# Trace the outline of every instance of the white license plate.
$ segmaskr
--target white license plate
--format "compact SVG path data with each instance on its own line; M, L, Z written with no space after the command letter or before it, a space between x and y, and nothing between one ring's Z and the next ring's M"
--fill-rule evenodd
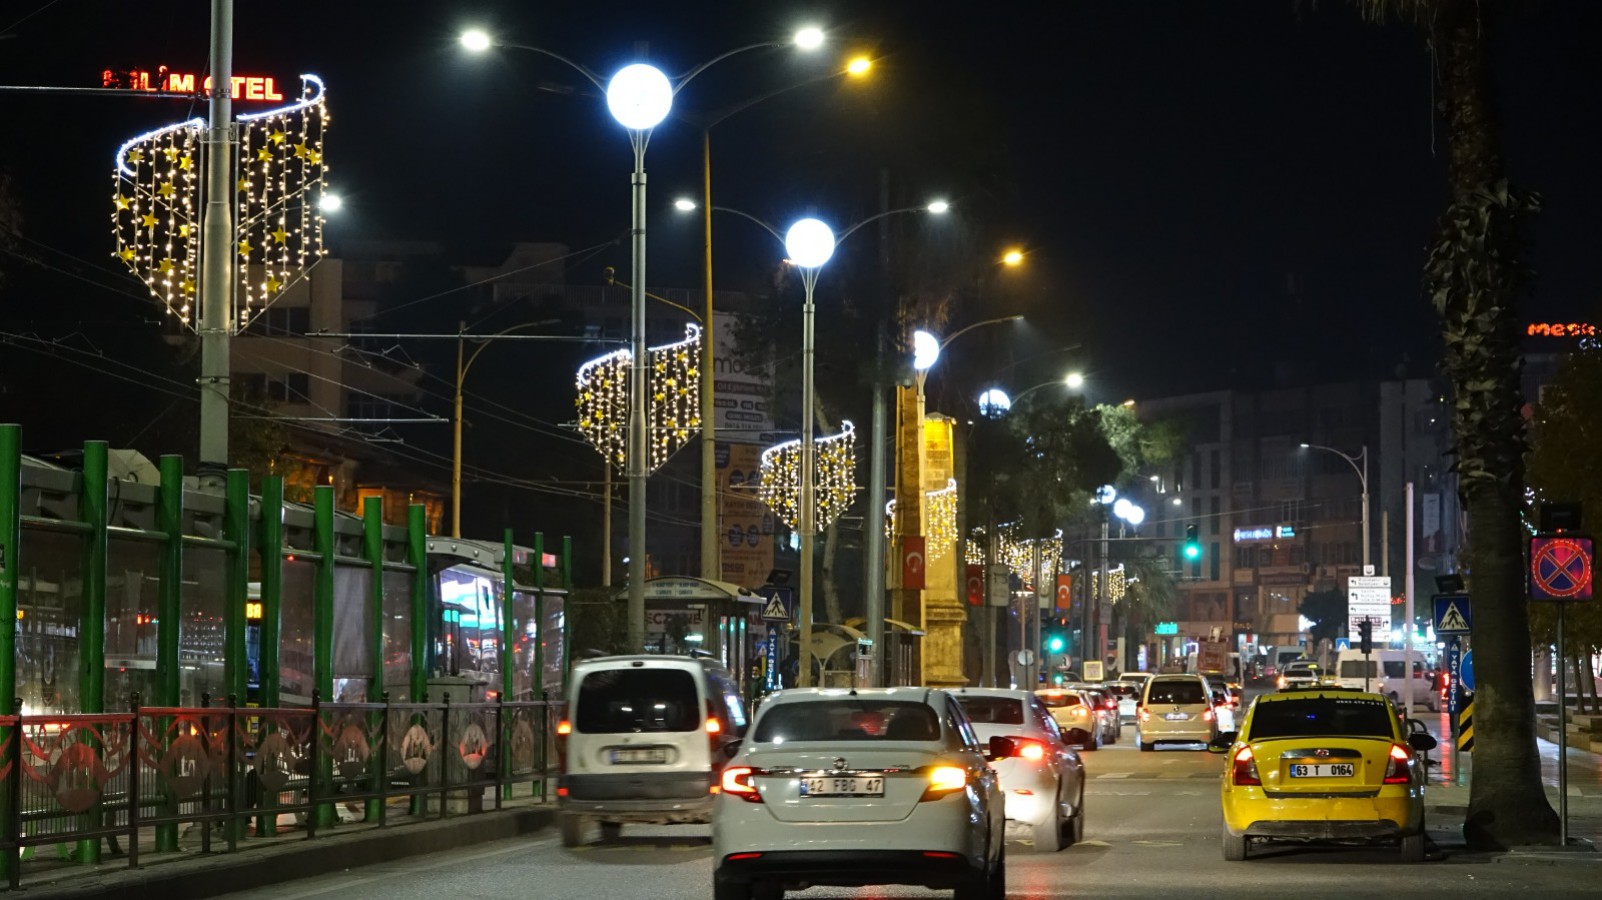
M1164 715L1165 720L1172 721L1184 721L1189 719L1190 715L1180 712L1172 712Z
M884 796L884 778L875 776L819 776L800 778L800 796Z
M1345 763L1326 763L1324 764L1294 764L1289 767L1291 776L1298 778L1327 778L1331 777L1346 778L1355 776L1355 764Z
M610 760L612 764L665 764L668 760L668 750L664 747L617 749L611 751Z

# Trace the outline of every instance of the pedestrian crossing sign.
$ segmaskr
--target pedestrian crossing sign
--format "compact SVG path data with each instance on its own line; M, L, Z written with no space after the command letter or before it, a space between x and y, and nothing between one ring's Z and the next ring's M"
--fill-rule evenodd
M769 598L761 613L761 619L779 622L789 621L790 617L788 610L783 600L779 595L775 594Z
M1456 635L1469 634L1471 630L1471 614L1468 594L1444 594L1434 596L1434 629L1437 635Z

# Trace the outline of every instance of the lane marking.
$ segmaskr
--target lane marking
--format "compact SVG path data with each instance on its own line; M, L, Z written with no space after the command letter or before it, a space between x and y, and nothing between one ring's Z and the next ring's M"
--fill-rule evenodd
M1114 772L1110 773L1105 773L1095 776L1098 779L1126 779L1131 777L1135 773L1129 772Z

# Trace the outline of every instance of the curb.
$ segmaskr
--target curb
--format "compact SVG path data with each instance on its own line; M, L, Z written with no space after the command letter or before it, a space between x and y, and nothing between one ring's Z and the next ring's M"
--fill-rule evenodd
M91 873L63 872L59 881L24 881L19 892L32 900L59 900L113 897L123 900L198 900L248 888L255 888L532 833L553 824L556 815L553 805L512 809L380 829L374 827L351 833L244 850L231 854L195 854L141 868L107 868Z

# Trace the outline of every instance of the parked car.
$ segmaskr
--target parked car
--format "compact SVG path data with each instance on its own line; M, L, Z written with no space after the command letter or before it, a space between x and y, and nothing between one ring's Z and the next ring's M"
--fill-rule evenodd
M720 772L727 760L726 746L744 734L747 722L738 687L726 669L708 658L642 655L605 657L580 661L573 668L566 718L558 723L561 759L557 801L561 837L565 847L586 843L590 824L600 824L603 838L616 837L625 823L665 824L710 822Z
M1007 823L1028 829L1036 851L1054 852L1082 839L1084 823L1084 764L1046 707L1030 692L1009 689L963 688L953 694L969 717L981 744L988 746L990 738L999 736L1012 739L1018 752L991 764L998 774L1005 803Z
M1416 720L1399 720L1387 696L1341 688L1305 688L1256 698L1239 732L1221 732L1208 748L1229 755L1221 790L1223 816L1222 853L1227 861L1245 860L1252 844L1268 841L1395 841L1404 860L1421 861L1425 853L1424 769L1416 755L1437 746Z
M848 689L801 688L776 692L762 705L750 733L723 772L712 826L714 900L769 898L815 885L848 886L907 884L954 891L959 900L995 900L1005 893L1005 805L998 774L988 763L1011 757L1027 746L997 735L985 747L956 698L946 691L919 687Z
M1156 676L1148 682L1138 714L1139 750L1148 752L1154 750L1158 744L1179 742L1204 744L1212 740L1219 732L1215 709L1209 688L1203 676L1192 674L1165 674Z

